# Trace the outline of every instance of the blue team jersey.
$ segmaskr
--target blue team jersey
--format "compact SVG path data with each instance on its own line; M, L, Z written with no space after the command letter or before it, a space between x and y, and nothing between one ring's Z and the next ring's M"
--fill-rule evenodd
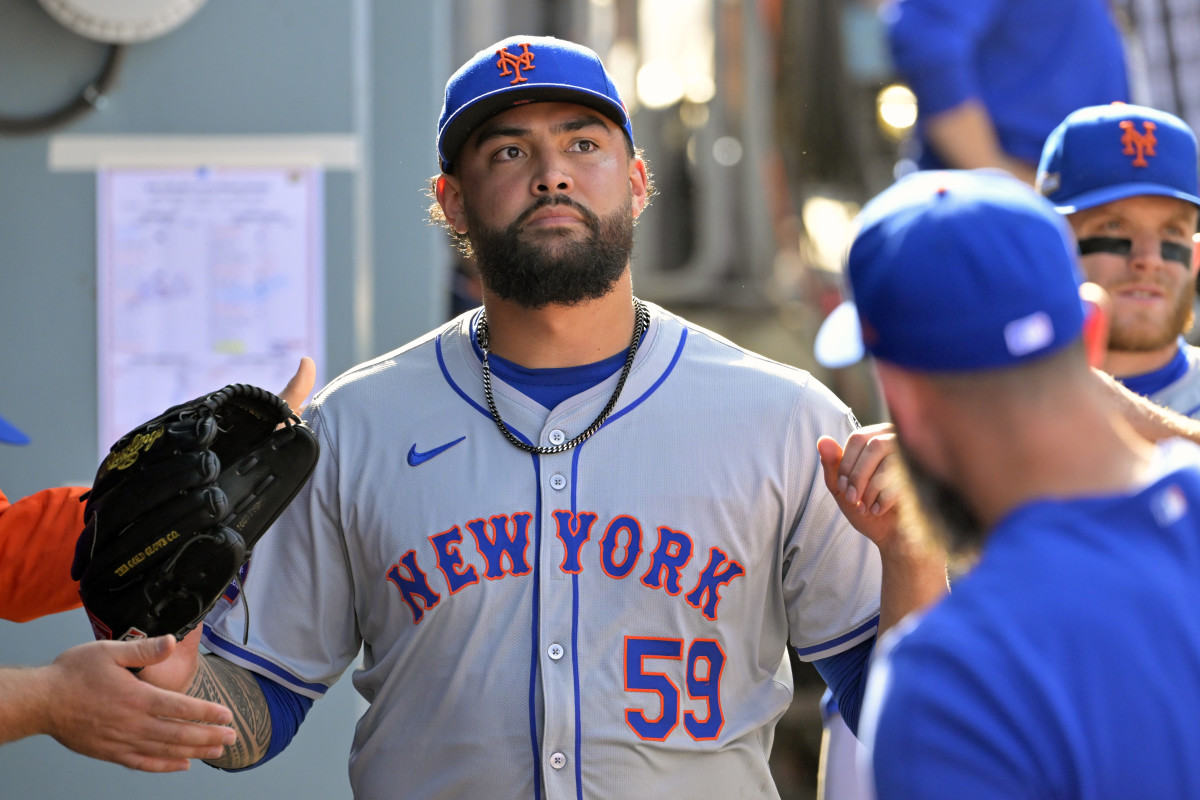
M1200 470L1178 464L1200 460L1200 448L1174 441L1159 451L1160 477L1135 494L1035 502L1016 510L993 531L979 565L922 619L908 620L882 642L863 709L862 734L871 749L879 800L898 798L1114 798L1200 798L1200 483Z

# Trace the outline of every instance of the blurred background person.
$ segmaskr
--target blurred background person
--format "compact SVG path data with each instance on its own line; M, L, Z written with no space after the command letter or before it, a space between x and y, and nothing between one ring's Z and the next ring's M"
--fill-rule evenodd
M1129 99L1127 64L1122 39L1107 0L897 0L882 8L895 67L916 94L920 113L914 143L918 149L914 159L920 169L993 167L1007 170L1032 185L1044 138L1067 113L1082 106Z

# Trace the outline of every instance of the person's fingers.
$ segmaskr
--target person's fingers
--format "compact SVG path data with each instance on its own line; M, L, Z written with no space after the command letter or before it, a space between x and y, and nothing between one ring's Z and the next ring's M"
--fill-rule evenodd
M863 502L870 505L867 498L870 483L881 469L885 459L896 450L894 434L890 425L882 424L867 427L854 432L848 439L839 470L839 488L843 491L848 502Z
M293 412L300 413L307 397L314 387L316 376L315 362L308 355L301 358L296 372L282 391L279 396L285 400Z
M831 437L823 436L818 439L817 446L826 486L851 525L870 540L878 545L895 533L895 516L893 512L899 492L893 470L883 469L890 452L894 452L894 443L889 447L887 440L893 430L889 424L884 424L870 429L861 429L849 437L845 448ZM850 453L857 453L857 460L866 465L874 464L875 468L868 470L863 487L866 491L866 502L850 496L858 493L848 480L855 468L850 462ZM871 443L880 438L880 445Z
M870 510L880 503L882 511L891 506L880 502L880 494L890 493L888 497L894 498L895 493L893 489L900 480L900 472L898 468L898 458L891 443L881 441L877 447L887 452L875 453L865 459L875 463L865 478L865 482L857 493L857 500Z
M851 474L862 455L870 440L870 434L864 429L855 430L844 443L837 484L839 491L848 494L852 487ZM847 499L853 502L858 498L850 494Z
M176 642L173 635L167 635L144 639L116 642L112 643L114 661L118 664L125 667L142 667L160 662L168 658L175 648Z
M885 467L884 474L872 480L863 499L863 504L872 515L879 516L887 513L897 506L898 501L902 495L901 482Z
M152 757L137 753L130 753L118 758L110 759L128 768L151 773L162 773L182 771L190 770L191 763L189 759L173 759Z
M205 723L208 727L229 725L233 719L232 712L222 705L189 696L152 687L147 684L147 688L155 689L147 705L148 712L155 716L177 720L189 720L199 723ZM224 738L210 734L204 741L225 741ZM226 743L233 743L231 738Z
M120 703L107 702L108 714L90 718L56 731L54 735L66 747L88 756L146 771L174 771L187 768L184 764L190 759L215 759L224 754L226 747L235 741L236 735L232 728L181 720L160 718L147 711L132 708L140 706L140 698L125 696Z
M96 741L81 740L67 745L81 752L145 771L174 771L188 768L182 765L190 759L215 759L224 754L225 748L236 740L236 734L231 728L188 721L156 717L150 712L125 715L94 731Z
M829 491L837 498L839 491L837 487L839 475L838 471L843 457L843 448L837 441L828 436L820 436L817 442L817 448L822 467L825 483Z
M145 755L182 758L214 757L212 753L219 755L223 748L236 742L236 732L231 728L219 725L210 725L176 719L144 717L142 724L137 727L130 744Z

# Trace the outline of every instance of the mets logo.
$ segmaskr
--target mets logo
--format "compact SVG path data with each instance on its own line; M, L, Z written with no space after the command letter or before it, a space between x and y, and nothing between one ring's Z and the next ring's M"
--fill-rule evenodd
M504 76L515 75L509 84L515 84L529 80L521 74L521 70L531 70L535 68L533 64L534 54L529 51L529 43L519 45L522 49L521 54L514 54L509 52L506 47L496 51L499 58L495 65L500 69L500 75Z
M1154 157L1157 139L1154 133L1157 125L1151 121L1143 121L1144 132L1137 132L1134 121L1126 120L1119 123L1119 127L1125 131L1120 141L1124 146L1123 154L1135 156L1132 165L1136 167L1145 167L1149 166L1146 156Z

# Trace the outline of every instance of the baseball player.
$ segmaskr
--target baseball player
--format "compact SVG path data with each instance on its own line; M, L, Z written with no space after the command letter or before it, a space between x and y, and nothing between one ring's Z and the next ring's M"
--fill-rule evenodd
M1186 416L1200 419L1200 349L1186 343L1182 336L1192 327L1198 261L1193 240L1200 214L1196 135L1181 119L1165 112L1137 105L1111 104L1083 108L1070 114L1048 137L1041 160L1037 188L1067 217L1078 240L1082 266L1089 280L1106 288L1112 302L1111 330L1103 368L1131 389Z
M901 623L881 641L872 668L860 726L878 798L1200 797L1200 765L1187 751L1200 735L1200 618L1193 612L1200 602L1200 492L1199 447L1179 439L1153 446L1133 436L1087 365L1074 237L1053 206L1021 183L993 172L927 172L905 178L864 206L847 265L863 344L872 357L927 524L956 552L979 559L940 604Z
M356 798L461 798L777 797L768 765L774 726L792 700L788 647L816 663L847 709L856 709L874 633L945 593L944 555L919 549L897 531L886 431L860 430L847 407L806 373L748 352L634 295L629 264L633 223L650 196L647 168L634 147L630 118L596 53L563 40L514 36L477 53L449 80L438 132L437 213L476 259L483 288L483 306L332 381L305 412L324 453L313 478L256 550L244 586L256 618L245 644L243 606L217 607L205 628L206 657L143 674L176 687L195 672L192 693L234 699L240 742L215 764L234 769L262 762L284 746L307 709L363 651L353 682L369 704L351 745L350 776Z

